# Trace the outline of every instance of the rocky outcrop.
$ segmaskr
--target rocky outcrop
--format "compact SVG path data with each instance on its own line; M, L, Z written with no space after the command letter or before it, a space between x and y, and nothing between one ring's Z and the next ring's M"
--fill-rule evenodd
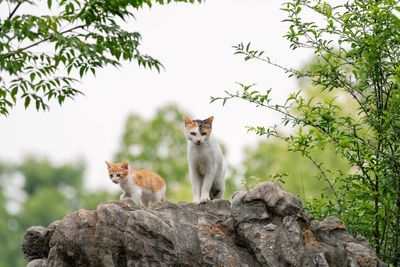
M150 208L140 207L134 204L132 200L110 201L98 205L96 211L80 210L71 214L47 227L34 226L28 229L25 235L22 246L25 257L30 261L28 266L55 266L59 267L76 266L229 266L361 266L385 266L371 249L365 238L354 238L348 234L342 221L334 217L329 217L322 221L311 220L310 216L302 212L302 204L299 198L284 191L275 183L265 182L248 191L240 191L233 195L232 203L226 200L214 200L200 205L184 203L174 204L169 202L159 203Z

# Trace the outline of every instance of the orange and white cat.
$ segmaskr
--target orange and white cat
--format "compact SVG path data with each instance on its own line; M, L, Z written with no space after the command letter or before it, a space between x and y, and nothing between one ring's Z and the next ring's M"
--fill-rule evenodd
M109 176L113 183L118 184L124 192L119 199L123 199L128 197L133 199L136 204L148 207L150 202L154 203L167 200L165 197L166 185L163 178L159 175L149 170L140 170L130 169L129 162L126 160L121 163L112 163L106 162L108 168Z

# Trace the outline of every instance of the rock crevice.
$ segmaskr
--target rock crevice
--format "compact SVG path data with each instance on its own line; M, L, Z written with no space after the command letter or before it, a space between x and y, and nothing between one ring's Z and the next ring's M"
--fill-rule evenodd
M169 202L157 203L151 209L135 205L132 200L110 201L98 205L95 211L79 210L52 224L47 227L33 226L26 231L22 246L25 257L29 260L28 267L41 266L103 266L107 267L138 266L314 266L387 266L377 258L365 238L355 238L348 234L342 221L334 217L329 217L322 221L312 220L310 216L302 212L302 204L299 198L284 191L275 183L265 182L248 191L235 192L231 203L226 200L215 200L199 205L188 203L173 204Z

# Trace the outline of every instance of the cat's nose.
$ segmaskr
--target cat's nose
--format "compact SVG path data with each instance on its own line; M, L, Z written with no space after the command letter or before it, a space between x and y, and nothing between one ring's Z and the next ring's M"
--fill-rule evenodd
M196 144L199 145L201 144L201 141L197 141Z

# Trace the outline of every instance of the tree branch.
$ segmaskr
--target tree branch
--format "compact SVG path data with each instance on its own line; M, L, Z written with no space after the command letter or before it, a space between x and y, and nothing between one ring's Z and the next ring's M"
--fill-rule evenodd
M1 60L2 59L6 59L14 55L31 48L49 40L54 37L52 35L50 36L32 44L27 46L10 52L0 55ZM60 32L61 35L66 33L71 32L77 29L85 27L87 25L79 25L67 30Z
M21 6L22 2L19 2L15 7L11 13L9 15L8 20L10 20L13 16L19 7Z

